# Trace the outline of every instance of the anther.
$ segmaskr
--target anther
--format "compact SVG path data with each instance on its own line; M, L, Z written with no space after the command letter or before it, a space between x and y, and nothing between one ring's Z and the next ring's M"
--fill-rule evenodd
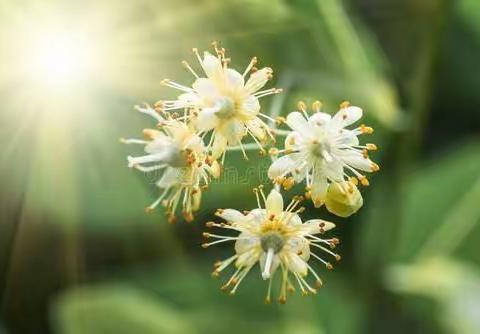
M356 186L357 184L358 186L358 179L355 177L350 177L349 180L352 184Z
M157 136L158 132L158 131L150 129L144 129L143 132L144 137L147 139L153 139Z
M322 103L321 102L317 100L312 103L312 109L316 112L320 112L322 105Z
M270 154L268 155L275 156L279 154L277 153L279 153L277 148L273 147L271 148L270 148L268 152Z
M293 178L294 177L289 177L285 179L282 184L284 189L288 191L289 190L292 188L295 182Z
M372 134L374 130L372 127L367 126L363 124L361 125L360 126L360 131L364 134Z
M182 213L184 218L187 223L191 223L194 219L194 217L192 213L191 212L183 211Z
M360 182L363 186L369 186L369 182L367 178L364 176L359 176L358 178Z
M374 163L372 163L371 166L371 170L374 172L378 171L380 168L378 164Z
M376 145L372 143L370 143L366 144L366 146L367 150L371 150L374 151L378 149Z
M175 216L172 214L170 214L168 218L167 219L167 220L169 224L173 224L176 223L177 219L176 216Z
M298 111L299 110L303 112L305 112L307 110L307 106L306 105L303 101L299 101L297 104Z
M351 106L350 102L346 101L345 101L341 103L340 106L341 109L347 108Z

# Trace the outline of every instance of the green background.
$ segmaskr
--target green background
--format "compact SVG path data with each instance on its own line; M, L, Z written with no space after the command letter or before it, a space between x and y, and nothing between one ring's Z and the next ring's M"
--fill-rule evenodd
M480 2L476 0L330 0L208 1L188 0L68 1L0 0L0 147L0 333L53 333L60 334L141 333L476 333L480 332L480 77ZM125 156L136 151L118 143L118 138L139 136L142 128L154 125L149 118L133 111L132 105L175 96L175 92L158 84L165 77L188 84L193 80L180 64L183 58L196 65L191 48L208 49L212 40L220 41L232 59L232 67L242 70L255 55L262 65L274 68L273 86L285 88L285 94L261 99L263 112L292 112L298 100L322 100L326 111L333 113L344 99L365 109L365 122L375 128L374 135L360 140L377 143L379 150L372 155L382 169L370 178L370 187L361 189L366 204L353 218L341 219L309 204L304 217L320 217L336 222L342 260L331 273L319 267L325 285L316 296L291 295L286 305L263 305L266 288L258 269L251 272L233 298L218 290L222 282L209 277L213 262L233 252L230 245L203 250L200 246L203 227L217 207L247 209L256 206L251 188L264 181L268 158L243 160L239 153L230 153L225 164L233 172L205 192L202 207L193 223L167 224L161 208L149 216L142 211L157 195L152 179L127 168ZM98 71L72 87L40 89L25 82L20 59L29 54L29 46L18 27L25 23L42 30L42 17L57 18L65 29L93 29L88 36L101 42L96 47L105 57Z

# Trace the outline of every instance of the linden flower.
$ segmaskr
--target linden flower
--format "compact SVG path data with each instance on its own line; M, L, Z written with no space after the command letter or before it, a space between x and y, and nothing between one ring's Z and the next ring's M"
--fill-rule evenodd
M335 227L335 224L319 219L314 219L303 222L298 214L303 208L296 208L303 198L296 196L285 209L282 196L276 189L271 191L266 199L261 186L260 189L254 189L257 197L258 208L244 214L232 209L217 210L216 215L224 219L226 223L207 222L207 227L216 227L241 232L238 236L225 236L208 233L204 233L204 237L218 239L212 242L202 244L204 248L223 242L235 241L235 255L216 263L213 275L216 276L233 262L237 270L223 286L222 290L231 288L230 294L234 294L242 281L253 267L258 263L260 267L262 279L269 281L265 302L270 303L272 280L279 267L281 272L281 286L278 302L285 303L287 296L287 291L295 291L291 279L294 278L303 294L316 293L317 290L307 283L306 279L309 272L313 275L317 289L323 285L320 278L308 262L311 256L325 265L329 269L333 268L331 264L310 250L313 246L340 261L340 256L332 252L329 248L334 248L339 242L337 238L323 239L317 236ZM260 195L263 199L265 207L261 208Z
M370 183L361 172L376 172L380 167L368 158L368 151L377 149L374 144L360 145L357 136L361 134L369 134L373 132L373 128L362 125L354 129L347 129L348 126L358 121L362 116L362 109L351 105L347 102L342 103L339 110L333 117L320 111L322 105L318 101L313 104L314 113L308 116L305 104L300 102L298 106L300 111L291 112L286 119L286 124L293 130L285 137L285 150L275 150L272 154L285 153L270 166L268 173L269 177L287 188L292 186L294 182L299 182L305 179L309 193L316 207L323 205L325 201L329 184L336 182L345 194L355 191L358 180L365 186Z
M217 49L217 44L213 43L216 52L216 56L204 51L203 59L199 54L197 49L193 49L206 76L198 75L186 61L182 62L196 78L191 88L174 82L167 79L162 81L162 84L179 90L183 92L176 100L156 102L155 108L166 111L170 110L186 109L186 117L191 118L200 133L212 132L207 148L212 154L214 159L222 156L223 161L227 147L240 145L243 153L246 158L242 144L242 140L248 133L255 141L263 152L263 143L269 135L273 139L269 127L260 117L273 121L270 117L260 112L259 98L281 92L281 90L275 88L260 90L272 77L273 69L266 67L258 70L254 67L257 62L257 57L253 58L242 74L227 66L231 59L225 57L225 49ZM248 80L245 79L250 72Z
M147 105L143 108L137 107L139 111L155 118L158 122L159 130L147 129L143 131L145 140L135 139L121 139L125 144L144 144L146 155L135 157L128 156L128 166L146 172L161 171L161 177L156 181L156 186L164 190L161 194L145 211L149 212L161 203L167 208L167 214L171 223L175 221L175 213L180 200L183 208L183 215L187 221L193 221L193 212L198 210L200 204L202 189L208 185L211 176L218 177L220 171L218 163L206 156L203 142L199 136L195 134L192 128L183 122L171 118L166 119Z

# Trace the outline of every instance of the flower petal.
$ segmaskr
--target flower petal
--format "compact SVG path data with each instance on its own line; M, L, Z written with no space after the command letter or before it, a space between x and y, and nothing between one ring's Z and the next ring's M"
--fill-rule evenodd
M218 112L219 108L215 106L216 107L202 108L199 112L197 117L195 120L195 124L197 128L198 129L202 131L207 131L212 129L217 126L219 120L216 114Z
M328 186L327 177L323 174L323 169L318 167L314 168L311 188L311 197L315 207L320 207L324 202Z
M365 158L361 153L354 151L348 150L344 150L341 155L342 158L346 164L354 168L367 172L371 172L373 171L372 167L373 163L369 158Z
M247 218L246 217L246 216L241 213L240 211L232 209L222 209L224 210L220 210L215 214L219 217L229 222L234 222L241 221Z
M218 96L219 94L218 90L212 80L205 78L198 78L193 84L192 86L195 91L201 96L203 97L214 98Z
M312 234L316 234L325 232L335 228L335 224L321 219L313 219L306 221L302 226L302 230L303 230L307 233Z
M208 52L204 51L204 57L201 64L208 78L216 78L221 74L223 70L222 68L222 64L218 57L213 56L213 55Z
M196 105L200 103L200 97L194 92L187 92L189 93L184 93L178 96L178 100L182 102L183 105L187 106L192 105Z
M245 134L245 126L243 122L236 120L232 120L225 124L222 130L223 135L227 138L228 144L239 144L241 140Z
M263 126L263 122L257 118L254 119L246 122L246 125L248 128L257 139L261 141L265 139L266 135L266 133Z
M361 108L355 106L351 106L349 107L340 109L333 117L332 120L332 125L342 128L354 123L359 120L362 116L363 112Z
M178 183L179 181L181 172L177 168L167 167L165 171L161 178L156 183L157 187L162 188L167 188L172 186Z
M247 214L247 218L249 218L248 222L249 221L251 225L260 225L261 223L265 218L266 214L266 210L264 209L257 208L252 210Z
M289 173L290 173L298 166L300 158L300 153L293 153L288 155L285 155L274 161L269 168L268 173L268 177L271 179L275 179L275 178L284 176Z
M243 253L248 251L252 249L253 248L260 246L260 239L256 236L250 233L246 232L242 232L239 236L239 238L235 243L235 251L238 253Z
M355 146L359 145L359 141L357 136L353 131L345 129L342 129L340 134L337 140L338 144L341 145Z
M169 151L163 151L158 153L135 157L129 156L127 157L128 163L128 167L132 168L132 167L146 163L150 163L155 162L162 163L167 162L170 156Z
M145 146L145 152L149 153L150 154L161 153L165 150L172 145L172 142L168 139L169 138L162 133L156 137Z
M236 261L235 265L238 267L249 267L253 265L259 260L260 254L256 249L257 248L253 248L241 254L240 254Z
M287 125L293 130L302 134L306 134L311 132L311 128L308 123L304 116L299 112L295 112L288 113L286 120Z
M288 247L288 251L291 252L298 254L299 251L302 250L307 242L307 239L303 237L299 236L294 236L290 238L289 238L286 243L285 246Z
M248 80L245 85L245 93L249 94L249 95L254 93L262 88L271 77L271 76L273 72L271 68L267 67L265 67L251 74Z
M247 116L253 117L257 115L259 113L260 109L260 104L258 100L255 96L251 95L249 95L249 96L245 98L242 104L241 112Z
M276 190L274 189L273 188L267 197L265 205L266 209L269 213L273 213L278 214L282 212L283 210L283 198L281 194Z
M316 112L310 117L309 117L308 121L310 125L323 126L328 123L331 119L331 117L329 114L322 112Z
M300 274L302 276L306 276L308 272L308 268L306 262L299 256L295 253L292 252L288 252L285 257L286 257L287 261L286 265L290 271Z
M231 90L237 91L243 88L244 84L244 79L242 75L238 72L232 69L227 69L225 72L226 83Z
M301 145L304 141L304 140L303 136L299 133L295 131L291 131L287 136L284 143L285 147L285 149L296 150L300 144Z
M215 137L212 146L212 155L213 159L217 159L219 157L224 153L227 146L227 138L220 133L219 132L215 132Z

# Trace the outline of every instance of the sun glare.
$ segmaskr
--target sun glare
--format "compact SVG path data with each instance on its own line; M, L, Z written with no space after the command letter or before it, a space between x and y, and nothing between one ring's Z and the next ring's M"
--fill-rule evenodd
M91 72L93 68L93 47L88 43L88 39L80 34L60 31L46 31L33 34L33 38L27 60L28 74L35 82L47 83L51 85L63 85L76 83L85 79Z

